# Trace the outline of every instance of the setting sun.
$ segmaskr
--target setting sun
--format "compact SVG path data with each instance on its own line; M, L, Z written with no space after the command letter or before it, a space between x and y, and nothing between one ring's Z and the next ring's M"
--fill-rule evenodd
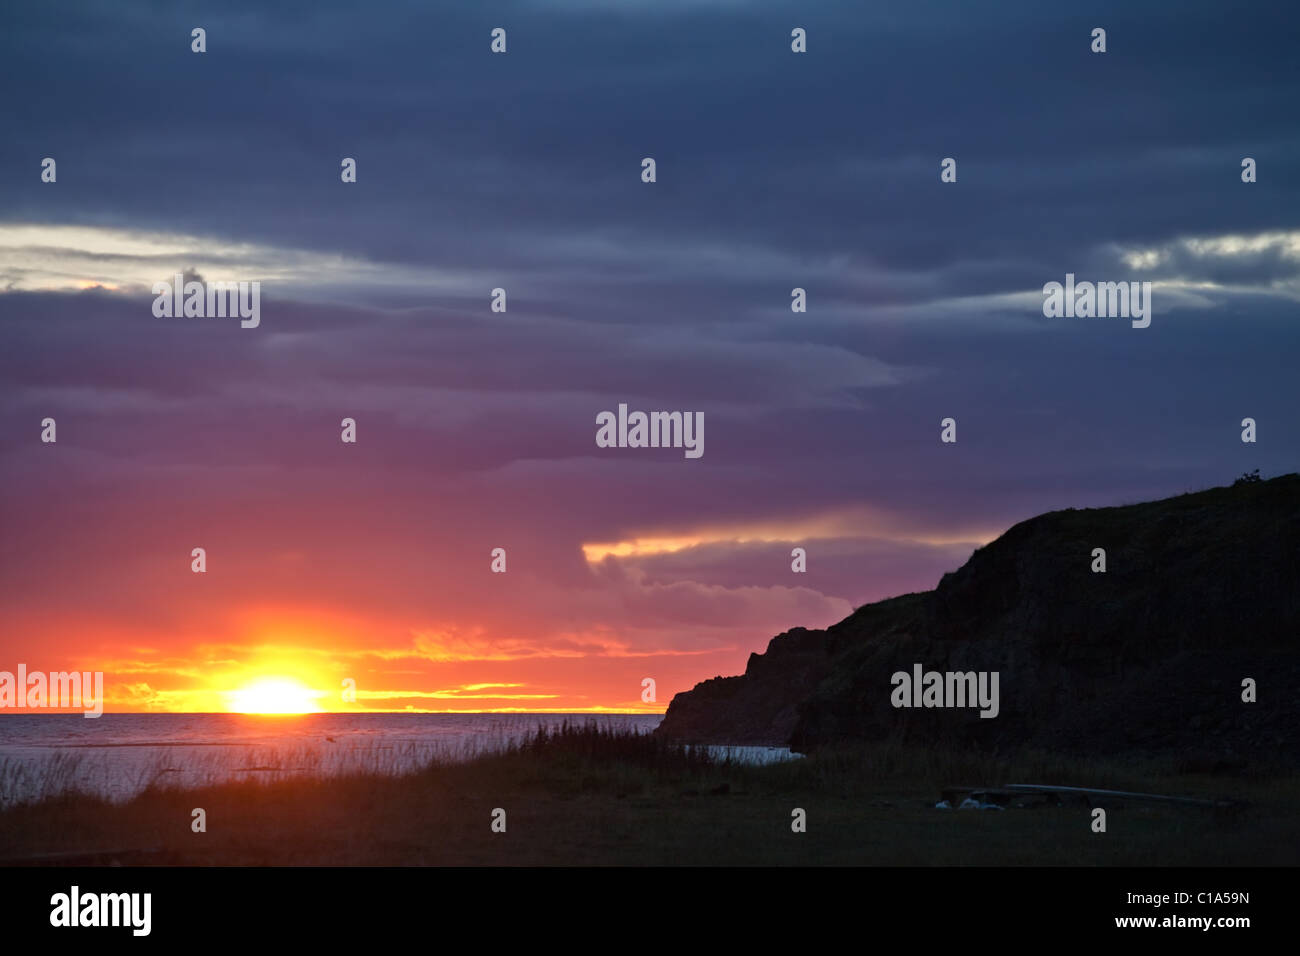
M316 698L318 694L295 680L279 678L264 678L252 682L229 694L228 710L237 713L266 714L297 714L317 712Z

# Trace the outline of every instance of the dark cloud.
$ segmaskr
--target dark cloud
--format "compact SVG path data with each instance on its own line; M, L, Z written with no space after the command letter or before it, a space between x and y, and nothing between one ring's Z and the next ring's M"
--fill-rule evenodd
M209 594L213 617L271 587L286 600L374 609L383 640L405 641L423 621L477 617L486 632L568 640L576 633L673 650L735 646L739 662L777 627L829 623L847 604L930 586L969 552L967 541L1046 509L1137 500L1296 468L1300 268L1297 12L1284 4L1102 3L1083 13L1036 2L790 5L689 3L562 4L232 4L196 13L165 4L7 5L0 14L0 83L10 92L0 172L0 240L18 223L198 238L130 252L59 233L0 247L0 473L5 483L2 593L19 621L63 581L103 614L137 615L170 560L201 538L243 569ZM263 279L262 323L152 317L147 285L186 269ZM1154 323L1043 319L1039 289L1066 274L1157 281ZM706 412L705 457L595 448L595 414L618 405ZM744 526L793 526L867 505L880 521L810 538L810 575L794 583L787 540L741 543ZM700 539L676 552L585 563L582 545L658 535ZM488 547L509 544L521 589L502 602L481 573ZM117 290L51 291L87 268L131 279ZM150 610L162 630L185 621L180 597ZM57 448L33 441L46 414L59 419ZM939 419L959 418L959 444L938 443ZM510 53L488 53L491 27L508 27ZM342 416L358 418L359 445L337 441ZM809 29L809 54L789 53L791 26ZM1107 27L1110 53L1088 53L1089 30ZM509 313L488 311L489 289L508 288ZM208 54L189 53L189 29L208 29ZM958 184L939 183L940 158L958 159ZM58 158L58 184L38 181L43 156ZM358 158L359 182L339 183L342 157ZM659 183L639 182L641 157L657 158ZM1241 157L1258 159L1259 182L1239 182ZM789 312L791 287L808 289L809 312ZM1260 422L1259 444L1239 442L1244 416Z

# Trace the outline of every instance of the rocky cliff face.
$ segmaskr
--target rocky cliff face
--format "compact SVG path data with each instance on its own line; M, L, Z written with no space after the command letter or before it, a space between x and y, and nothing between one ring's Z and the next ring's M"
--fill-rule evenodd
M805 752L830 744L891 738L997 748L1024 746L1102 754L1136 751L1229 761L1255 756L1300 762L1300 474L1130 506L1049 513L1018 524L942 579L935 590L870 604L825 631L796 629L773 638L765 653L751 655L744 675L707 681L675 697L657 733L694 742L786 744ZM894 708L891 675L920 663L926 671L999 672L999 715L980 719L977 708ZM1256 680L1258 702L1242 703L1242 679ZM1105 548L1107 571L1093 573L1093 548Z

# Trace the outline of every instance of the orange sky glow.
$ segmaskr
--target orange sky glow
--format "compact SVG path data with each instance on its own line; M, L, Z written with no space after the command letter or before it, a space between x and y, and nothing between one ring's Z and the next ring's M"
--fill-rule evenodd
M853 610L840 588L861 576L844 541L869 536L921 552L937 568L950 567L991 532L956 529L951 543L931 529L896 528L866 509L679 528L650 525L615 537L563 541L544 529L524 538L514 524L448 531L448 512L399 523L383 508L394 487L359 498L363 516L325 524L336 477L294 476L293 492L258 502L256 486L215 490L200 509L183 500L163 515L156 501L176 487L120 493L113 509L92 507L70 494L62 517L75 532L52 538L37 515L16 517L14 550L25 558L5 568L9 600L0 620L0 671L103 671L105 712L273 713L408 712L663 713L673 695L711 677L742 673L750 654L790 626L826 627ZM890 571L865 577L876 598L906 590L916 574ZM475 542L472 560L427 536L426 526ZM490 573L488 543L509 542L509 573ZM808 574L791 575L790 550L795 542L815 554ZM209 559L204 573L191 573L189 547L202 540ZM424 507L424 500L408 493L407 510ZM644 699L646 679L654 681L654 699Z

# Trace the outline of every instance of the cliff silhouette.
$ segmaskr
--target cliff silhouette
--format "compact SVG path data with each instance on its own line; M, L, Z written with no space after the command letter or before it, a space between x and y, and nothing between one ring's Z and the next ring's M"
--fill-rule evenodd
M1247 477L1223 487L1135 505L1050 512L1019 523L942 578L936 589L869 604L826 630L796 628L774 637L763 654L751 654L744 675L714 678L674 697L657 734L690 742L784 745L805 753L828 746L889 739L1000 750L1028 747L1076 753L1171 755L1193 770L1234 768L1257 762L1299 764L1300 668L1300 474L1263 481ZM919 663L928 671L999 671L1000 711L994 719L980 719L977 708L894 708L890 675ZM1242 702L1244 678L1256 681L1257 702ZM1106 572L1092 571L1094 548L1106 549Z

